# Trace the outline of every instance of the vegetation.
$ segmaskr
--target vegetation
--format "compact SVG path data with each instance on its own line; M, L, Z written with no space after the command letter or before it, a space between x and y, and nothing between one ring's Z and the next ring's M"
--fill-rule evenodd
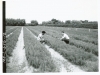
M9 57L12 56L12 52L16 45L16 43L18 40L18 39L20 32L21 28L17 29L16 31L14 31L12 35L7 38L6 39L6 62L9 63Z
M37 26L33 26L35 27L29 26L25 26L27 27L26 28L24 27L24 37L25 51L26 55L29 65L33 66L36 70L36 72L56 72L58 71L53 60L52 61L51 56L49 52L44 48L43 44L39 44L41 43L35 39L30 32L26 29L27 28L35 35L38 36L39 33L44 30L46 31L46 35L44 37L47 45L48 45L60 54L66 59L70 61L72 63L79 66L82 69L89 72L97 72L98 70L98 30L96 29L91 29L89 32L89 29L81 28L77 28L77 31L76 28L57 27ZM6 39L6 53L7 51L6 59L7 63L9 62L9 58L12 54L12 52L15 46L17 41L18 41L18 37L20 33L21 27L6 27L8 28L6 33L8 34L12 32L15 34L13 34L7 38ZM57 39L57 38L61 38L61 31L63 31L69 35L70 39L70 43L68 44L64 43L64 42Z
M6 26L25 26L25 23L26 25L25 19L6 19Z
M6 26L6 32L11 29L15 28L17 26Z
M98 54L98 46L94 44L91 42L90 43L79 40L73 39L71 38L70 44L66 44L63 42L57 39L56 37L59 37L59 33L62 33L59 31L63 31L61 30L64 29L63 30L67 28L61 28L45 27L40 27L42 26L38 27L40 26L36 27L26 27L28 28L36 35L37 33L37 35L43 30L45 30L47 33L47 35L45 35L46 43L47 44L62 55L68 60L74 64L81 66L81 68L86 70L87 71L98 71L98 56L97 58ZM82 32L81 35L85 35L89 35L89 32L87 34L84 30L83 34ZM76 32L74 31L76 30L71 30L68 32L67 30L67 33L70 33L70 31ZM78 32L76 34L79 35L80 35L80 31L76 31ZM90 36L92 35L86 37L88 37L88 39L90 39ZM97 34L91 33L90 34L94 34L94 36ZM87 66L91 64L93 66ZM75 34L73 34L75 33L71 34L72 35L74 36ZM98 37L94 37L92 38L96 38ZM51 33L50 31L51 29Z
M56 27L54 26L59 27L69 27L82 28L88 28L97 29L98 27L98 22L96 21L91 21L93 22L86 20L82 21L82 20L77 21L79 20L74 20L70 21L72 20L66 20L65 22L55 19L50 20L52 21L46 21L42 22L42 24L40 25L44 26L42 25L47 26L52 26Z
M7 35L16 30L18 28L16 27L12 27L7 29L9 29L10 30L6 31L6 35ZM7 25L7 27L8 27L8 26Z
M44 21L40 24L37 23L39 22L35 20L31 20L31 23L26 23L25 19L14 19L10 18L12 19L7 18L6 21L6 26L34 26L38 25L43 26L47 26L60 27L70 27L74 28L72 27L77 28L85 28L98 29L98 22L97 21L93 21L83 20L85 21L81 20L67 20L64 22L60 20L54 19L54 18L49 21Z
M56 68L55 63L54 65L52 58L51 60L51 56L50 53L46 50L42 44L40 44L40 42L35 39L29 31L24 28L24 41L25 47L26 57L28 61L29 65L33 66L33 67L38 70L35 72L56 72Z
M38 25L38 22L36 20L32 20L31 23L33 26L36 25Z

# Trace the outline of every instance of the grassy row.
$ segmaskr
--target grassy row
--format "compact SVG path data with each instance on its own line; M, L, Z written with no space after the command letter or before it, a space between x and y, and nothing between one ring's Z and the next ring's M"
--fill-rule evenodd
M91 43L95 45L98 45L98 38L89 38L88 36L84 36L75 34L70 34L67 32L71 39L72 38L76 40L82 41L87 43ZM49 35L53 36L58 37L60 38L61 36L61 32L54 30L55 31L47 29L46 31L47 31ZM66 31L65 32L66 34ZM56 35L55 36L55 34L56 34Z
M72 39L70 41L70 45L73 45L79 48L81 48L87 52L89 52L95 54L97 57L98 55L98 46L90 43L87 43L85 42Z
M98 55L98 46L91 43L82 41L80 40L76 40L72 38L70 40L70 45L73 45L77 47L77 48L81 48L81 49L86 51L89 52L90 52L96 55L97 57ZM60 39L61 35L59 35L59 31L55 31L55 29L53 33L53 31L49 32L50 30L45 28L45 29L47 32L46 36L48 34L49 35L55 38L55 37L59 37ZM35 28L33 29L41 31L40 28L36 29ZM43 27L42 31L44 29ZM36 34L34 31L33 32ZM30 28L29 26L28 28ZM56 35L55 36L55 34L56 34ZM75 34L75 36L76 36L76 35ZM79 36L79 38L80 38L80 37ZM89 38L88 37L88 39L89 39Z
M7 35L16 30L17 28L18 27L14 27L12 28L6 32L6 36Z
M6 31L7 31L15 27L16 26L6 26Z
M90 52L98 56L98 45L94 45L97 44L97 39L96 40L92 38L89 38L87 37L87 39L84 39L84 36L80 36L80 37L78 37L77 35L73 35L73 38L70 39L70 45L73 45L79 48L82 48L84 50L88 52ZM72 39L75 38L75 36L77 36L77 38L79 38L78 40ZM51 33L49 32L49 34L52 34L54 37L55 33ZM56 35L56 37L59 37L59 35ZM89 42L86 41L89 40ZM57 33L56 34L57 34ZM83 38L83 39L82 38ZM79 40L80 39L80 40ZM85 42L84 42L85 41ZM91 41L91 42L90 41ZM94 44L93 44L94 43Z
M46 30L51 30L60 32L63 31L68 32L70 34L78 35L82 35L83 37L83 35L87 36L91 38L97 38L98 36L98 30L96 29L91 29L90 33L89 31L88 33L88 29L84 28L77 28L78 30L76 32L76 28L72 28L62 27L54 27L40 26L36 26L32 28L40 29L43 30L41 29Z
M12 56L12 52L15 47L18 40L19 35L21 30L21 28L20 28L15 31L14 32L12 35L7 38L6 39L6 62L9 63L9 57Z
M95 45L98 45L98 39L96 38L90 38L85 36L75 35L71 37L77 40L81 40L85 42L91 43Z
M91 36L91 38L87 36L84 35L83 37L83 35L71 34L65 31L65 33L67 33L71 39L73 39L81 41L88 43L95 44L93 45L98 45L98 38L92 38ZM50 32L48 29L49 35L54 36L56 35L54 34L57 34L56 37L61 37L61 32L58 31L54 32Z
M76 31L75 29L77 28L69 28L69 31L68 28L64 27L55 27L57 28L52 27L48 27L48 29L56 30L61 32L62 31L68 32L70 34L79 35L86 36L90 38L97 38L98 36L98 30L91 29L90 33L88 30L89 29L81 28L78 29L77 27L78 30ZM47 27L46 26L46 28L47 28ZM39 29L40 29L40 28L39 27Z
M70 45L73 45L79 48L81 48L86 51L85 51L90 52L98 56L98 45L97 45L97 40L94 39L92 38L87 38L87 39L84 39L84 36L83 37L82 36L79 37L77 36L77 40L76 39L72 39L75 38L76 35L73 36L73 38L70 39ZM48 34L51 36L52 36L52 37L55 36L55 37L59 37L60 38L61 35L54 35L58 33L53 33L48 31L49 33ZM79 39L81 39L79 40ZM82 37L82 38L81 38ZM83 38L83 39L82 38ZM89 39L89 40L88 40ZM85 42L84 42L85 41Z
M67 59L74 64L81 66L81 68L85 69L87 71L98 71L98 58L94 55L90 53L86 52L83 50L74 46L67 44L66 44L63 42L59 40L57 40L57 39L52 37L48 35L45 35L46 43L47 44L62 55L62 57L63 55L65 59ZM34 33L34 32L38 34L39 34L39 31L35 30L32 29L32 28L28 28ZM90 64L93 66L88 66Z
M54 65L52 58L51 60L51 55L50 54L39 41L36 40L28 30L24 28L24 41L25 47L26 57L28 61L28 63L36 69L37 69L38 72L55 72L56 70L56 68L55 63Z
M41 27L41 29L38 25L38 27L33 27L33 29L37 29L43 31L41 30L45 30L46 31L48 35L59 37L61 37L61 35L60 35L62 30L66 32L70 37L71 38L78 40L83 41L87 43L91 43L97 45L98 45L98 34L97 30L93 30L93 28L91 32L87 32L88 29L78 29L77 27L78 31L74 30L77 28L69 28L72 30L68 30L68 28L58 27L54 28L56 27ZM56 34L56 35L55 36L55 34Z

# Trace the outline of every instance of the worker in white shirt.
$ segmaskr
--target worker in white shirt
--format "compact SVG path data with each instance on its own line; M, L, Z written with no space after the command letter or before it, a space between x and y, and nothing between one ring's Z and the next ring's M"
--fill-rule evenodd
M66 33L65 34L63 30L62 32L62 36L63 34L62 38L59 39L63 41L67 44L69 44L69 39L70 39L68 35Z
M38 39L41 43L45 43L44 36L44 34L47 32L43 31L41 31L43 32L39 34L37 38L37 41Z

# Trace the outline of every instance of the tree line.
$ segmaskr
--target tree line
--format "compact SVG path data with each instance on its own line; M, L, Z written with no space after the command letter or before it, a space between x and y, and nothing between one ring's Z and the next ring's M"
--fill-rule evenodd
M26 24L25 19L6 19L6 26L24 26Z
M97 29L98 27L98 22L97 21L93 21L83 20L85 21L81 20L67 20L64 22L59 20L53 19L50 21L46 21L42 22L41 27L42 25L47 26L51 26L64 27L71 27L84 28L90 28Z
M81 20L67 20L64 22L56 19L52 19L49 21L44 21L40 24L39 25L38 21L34 20L31 20L31 23L26 23L25 19L6 19L6 26L38 26L36 25L43 26L48 26L61 27L71 27L84 28L90 28L97 29L98 27L98 22L97 21L93 21L83 20L85 21Z

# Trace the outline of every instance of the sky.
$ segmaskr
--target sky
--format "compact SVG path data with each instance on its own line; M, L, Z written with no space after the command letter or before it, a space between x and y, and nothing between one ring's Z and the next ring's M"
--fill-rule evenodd
M97 1L99 0L6 0L6 18L12 18L19 19L17 18L24 19L25 19L28 24L29 22L30 24L31 20L36 20L40 23L42 23L44 21L48 21L54 18L58 20L64 21L65 22L67 20L85 20L94 21L98 21L98 5Z

